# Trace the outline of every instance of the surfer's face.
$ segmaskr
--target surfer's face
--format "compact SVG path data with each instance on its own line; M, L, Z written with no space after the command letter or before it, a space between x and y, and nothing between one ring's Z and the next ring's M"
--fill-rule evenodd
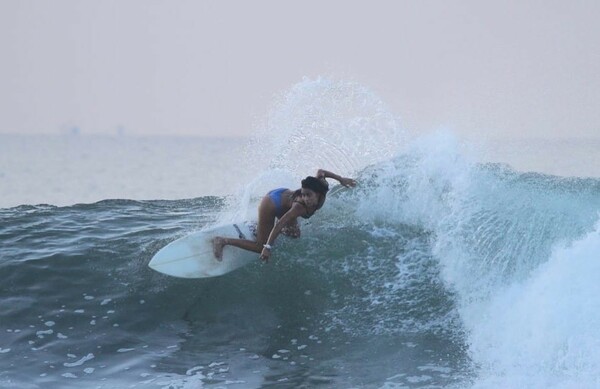
M307 206L312 207L316 206L317 205L319 200L319 196L317 193L310 189L302 188L301 191L301 195L302 199Z

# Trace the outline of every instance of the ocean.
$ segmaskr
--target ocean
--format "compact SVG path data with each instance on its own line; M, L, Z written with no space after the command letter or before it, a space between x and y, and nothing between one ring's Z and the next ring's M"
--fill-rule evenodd
M600 175L596 140L502 142L488 146L466 141L448 130L410 136L374 93L354 83L304 80L278 99L251 139L235 139L117 135L0 136L0 388L591 388L600 387L600 283ZM221 277L187 280L165 276L146 267L155 252L173 240L218 223L256 218L256 206L264 192L276 186L298 187L299 179L322 167L357 179L355 189L333 187L324 208L303 224L300 240L278 239L270 264L256 262Z

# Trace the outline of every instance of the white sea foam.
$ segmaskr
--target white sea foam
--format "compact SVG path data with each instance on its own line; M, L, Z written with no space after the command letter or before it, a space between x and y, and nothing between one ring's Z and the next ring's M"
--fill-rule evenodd
M569 245L557 246L548 261L533 273L528 279L512 284L494 297L481 316L468 318L472 332L472 351L474 358L483 366L480 378L475 388L510 387L549 388L594 387L600 382L600 339L597 332L600 327L600 284L597 279L600 272L600 223L595 230Z
M39 338L43 338L45 334L46 335L50 335L53 334L54 331L51 329L47 330L44 331L42 330L36 332L37 337Z
M197 366L192 368L186 371L186 375L188 375L189 376L198 371L200 371L205 367L201 366Z
M89 354L83 357L75 362L71 363L64 363L62 364L66 367L74 367L79 366L90 360L95 358L94 354L93 353L89 353Z

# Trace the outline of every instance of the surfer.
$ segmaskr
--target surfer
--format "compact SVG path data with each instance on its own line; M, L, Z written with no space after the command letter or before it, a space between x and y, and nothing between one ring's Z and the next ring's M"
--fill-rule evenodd
M264 196L258 208L258 221L256 235L256 241L223 237L214 237L213 242L213 249L215 257L220 260L222 259L223 248L228 245L259 253L261 260L268 262L271 254L272 246L280 233L295 238L300 237L300 231L297 221L298 216L307 219L322 207L326 199L326 194L329 189L327 178L335 179L342 185L346 187L352 187L356 186L356 181L350 178L342 177L334 173L319 168L315 177L309 176L301 181L301 189L295 190L284 188L274 189Z

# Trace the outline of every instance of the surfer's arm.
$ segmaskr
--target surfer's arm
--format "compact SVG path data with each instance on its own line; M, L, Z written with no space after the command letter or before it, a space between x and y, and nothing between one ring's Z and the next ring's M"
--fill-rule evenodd
M336 180L343 186L348 187L352 187L356 186L356 181L350 178L343 177L329 171L327 171L323 169L318 169L316 177L320 179L324 182L327 183L326 178L332 178Z
M298 216L306 213L306 208L298 203L293 203L292 208L282 216L274 226L262 250L260 258L265 261L268 261L271 253L270 247L272 246L284 227L291 223L295 222Z

